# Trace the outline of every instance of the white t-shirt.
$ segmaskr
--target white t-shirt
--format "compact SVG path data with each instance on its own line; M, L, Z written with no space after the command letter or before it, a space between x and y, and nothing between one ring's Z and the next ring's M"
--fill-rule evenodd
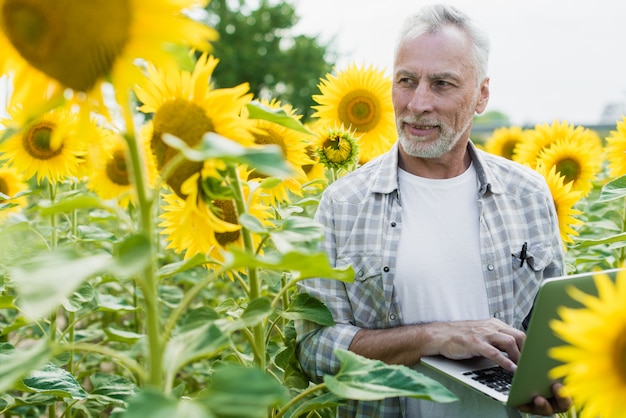
M399 184L402 209L402 229L398 253L394 285L405 324L489 318L489 311L481 260L477 195L477 179L475 170L472 164L469 169L457 177L449 179L431 179L419 177L399 169ZM516 416L515 412L428 369L418 364L414 368L424 374L429 375L443 384L460 398L459 402L441 404L423 400L409 399L406 417L501 417Z

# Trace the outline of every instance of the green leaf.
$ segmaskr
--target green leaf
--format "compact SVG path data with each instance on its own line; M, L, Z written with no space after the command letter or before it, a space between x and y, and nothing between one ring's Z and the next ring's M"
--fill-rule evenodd
M335 352L341 364L339 372L334 376L328 375L324 376L324 381L330 391L338 396L348 399L365 400L379 400L390 397L408 397L432 400L436 402L451 402L459 399L438 382L410 368L400 365L389 365L377 360L368 359L346 350L337 349Z
M18 351L7 344L3 344L0 350L0 393L4 393L13 387L16 382L34 370L43 366L47 363L52 354L52 350L47 340L40 340L29 348L20 348Z
M626 241L626 233L622 233L614 235L608 237L596 239L580 239L576 241L572 248L585 248L598 245L607 244L611 244Z
M104 331L108 338L112 341L121 342L129 344L133 344L142 339L144 336L143 334L122 330L116 329L111 327L107 327Z
M233 247L226 255L227 263L231 269L237 269L246 267L261 268L292 271L295 278L301 279L315 277L339 280L345 282L352 282L354 279L354 272L351 265L334 268L331 266L325 253L319 252L311 253L295 252L291 252L284 254L254 255Z
M137 389L136 385L123 377L118 375L101 373L97 372L90 376L90 381L93 388L90 395L97 395L119 400L124 400L136 393Z
M177 262L172 263L165 265L159 269L158 274L161 277L169 277L173 275L205 264L212 260L199 253L188 259Z
M229 344L230 340L228 335L221 330L213 323L207 323L203 325L176 335L168 341L166 348L164 359L164 369L169 380L171 381L175 378L176 374L183 366L201 358L208 358L214 356Z
M15 297L10 295L0 295L0 309L15 309Z
M323 226L310 218L302 216L291 216L283 221L279 230L273 231L270 234L271 237L278 250L284 253L291 251L297 251L298 248L302 248L304 243L304 248L316 248L319 240L322 236L324 231Z
M274 145L246 147L236 142L214 133L210 132L204 135L200 144L194 148L189 148L185 142L178 138L170 134L163 134L162 139L167 145L182 152L186 159L193 161L203 161L209 159L220 159L226 162L236 164L244 164L261 172L269 176L285 177L292 174L292 170L286 162L279 147Z
M115 208L111 206L101 199L95 196L78 195L70 197L67 197L61 200L54 202L43 200L39 202L41 216L49 216L60 213L66 213L81 209L95 209L95 208L107 210L111 212L115 212Z
M59 397L76 399L81 400L86 398L87 394L72 374L65 370L54 365L48 364L41 369L34 371L22 380L22 384L26 387L28 391Z
M96 226L90 225L78 225L78 234L81 240L90 242L105 241L111 241L115 239L115 235L109 231L103 229Z
M265 298L257 298L249 302L240 319L249 327L254 326L260 323L270 315L273 311L270 302Z
M125 311L128 312L136 311L138 309L136 306L129 304L123 299L107 293L98 293L98 309L105 312L115 312L120 313Z
M293 297L287 310L280 313L281 316L287 319L292 320L301 319L306 320L325 326L331 326L335 325L332 314L325 304L307 293L300 293Z
M303 414L313 411L319 411L324 408L333 408L339 405L345 404L345 400L332 393L322 393L322 394L307 400L299 405L289 416L296 417L307 416Z
M304 127L300 121L289 115L282 109L273 109L268 107L257 101L253 101L247 105L250 119L262 119L306 134L312 135L312 133Z
M160 392L146 390L135 395L129 401L127 410L122 414L122 418L212 418L214 417L206 407L201 403L193 400L185 399L178 400L166 396Z
M40 318L45 316L58 306L89 277L102 271L111 264L111 256L104 254L88 256L81 256L70 251L59 250L54 252L47 253L39 257L27 266L13 268L11 274L17 290L19 305L27 316L31 318Z
M198 398L213 411L215 415L224 418L228 417L237 418L243 417L250 418L266 418L268 408L286 402L289 398L287 391L276 379L255 368L233 365L226 365L215 370L212 381Z
M144 235L136 234L125 238L116 248L116 253L113 261L106 270L117 276L124 277L130 277L143 271L152 261L151 248L151 244L148 238Z
M77 312L95 299L95 289L88 282L84 282L80 284L79 288L70 295L63 303L64 308L69 312Z
M181 330L185 330L195 328L204 324L220 319L220 316L216 310L210 307L206 306L201 307L188 311L180 320L178 324Z
M265 234L268 232L267 228L263 225L259 219L251 215L247 214L243 214L239 216L239 224L248 230L257 234Z
M232 333L232 332L259 324L274 312L268 299L262 298L257 298L250 302L240 317L234 320L231 319L218 321L220 328L226 332Z
M626 174L613 180L604 185L601 192L597 202L605 202L626 197Z

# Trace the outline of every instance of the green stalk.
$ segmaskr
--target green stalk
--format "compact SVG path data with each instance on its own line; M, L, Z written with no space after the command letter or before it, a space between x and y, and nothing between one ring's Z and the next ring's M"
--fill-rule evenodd
M57 221L57 216L54 212L50 217L51 234L50 237L50 247L53 252L57 249L58 242ZM55 343L57 330L57 311L55 308L50 315L49 333L48 337L52 343ZM48 181L50 200L53 205L56 199L56 185ZM56 418L56 403L51 403L48 408L48 414L49 418Z
M118 364L127 369L136 376L139 381L143 381L147 378L145 369L132 359L125 356L120 352L102 345L98 345L87 343L77 343L69 344L65 347L62 348L66 350L85 352L99 354L112 359Z
M163 383L163 355L164 345L160 335L160 309L158 297L158 287L156 269L156 241L153 214L153 200L149 194L140 147L135 132L132 108L130 100L123 105L126 125L126 139L128 146L131 169L138 201L138 207L140 218L140 232L148 239L151 263L144 269L143 277L138 278L138 283L142 290L145 301L146 323L146 331L148 339L149 359L148 369L149 373L148 384L159 389Z
M163 328L162 334L165 341L168 340L180 316L187 310L194 298L222 273L224 271L221 267L219 270L210 272L205 279L201 280L190 289L184 293L183 298L181 301L169 317Z
M265 345L265 320L254 326L252 330L254 341L252 349L254 353L254 362L261 370L265 370L266 366ZM235 194L235 202L238 215L240 216L248 212L245 203L245 198L239 176L236 169L233 165L229 165L228 170L229 177L233 179L233 191ZM249 281L248 300L251 301L260 297L262 292L262 284L256 268L247 268ZM254 254L255 250L253 243L252 235L250 231L242 227L241 232L245 251Z
M293 398L278 411L274 418L279 418L283 416L290 408L309 395L319 390L322 390L326 388L326 383L322 383L311 387L301 393Z

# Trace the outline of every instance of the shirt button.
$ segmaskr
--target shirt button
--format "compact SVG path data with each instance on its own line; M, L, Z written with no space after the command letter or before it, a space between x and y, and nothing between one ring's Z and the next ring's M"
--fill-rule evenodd
M389 267L385 266L383 269L384 272L389 272L390 268L389 270Z
M396 225L397 225L395 221L394 221L392 222L391 223L391 227L396 227Z
M362 270L361 269L358 273L359 276L362 277L364 276L364 271Z
M493 264L489 264L487 267L487 268L489 271L493 271L495 267L494 266Z
M396 315L392 313L393 314L390 314L389 318L391 319L389 320L395 321L396 319Z
M499 318L497 319L501 318L501 313L498 311L496 311L493 316L496 318Z

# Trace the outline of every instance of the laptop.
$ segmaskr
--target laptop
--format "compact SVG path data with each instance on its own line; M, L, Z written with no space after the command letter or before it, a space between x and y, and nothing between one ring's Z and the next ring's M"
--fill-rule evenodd
M548 349L565 344L552 331L549 324L552 319L559 319L557 309L561 306L580 308L581 304L570 297L566 290L572 285L588 294L598 295L593 276L599 274L608 274L615 282L615 276L620 269L611 269L546 279L541 285L535 299L525 339L515 373L508 372L489 359L483 358L475 358L464 360L453 360L440 356L428 356L421 359L422 364L467 386L477 390L501 403L514 407L531 402L534 396L540 395L547 398L553 397L549 386L555 381L548 377L548 372L560 363L549 356Z

